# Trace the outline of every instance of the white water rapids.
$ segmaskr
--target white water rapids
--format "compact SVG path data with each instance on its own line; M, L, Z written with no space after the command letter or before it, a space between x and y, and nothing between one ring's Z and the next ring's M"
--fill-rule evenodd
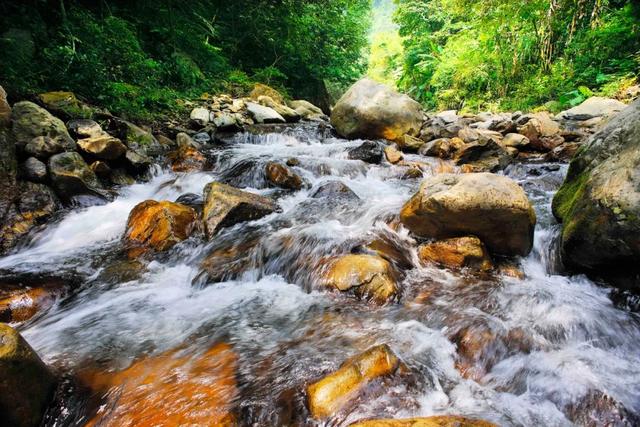
M550 213L550 201L567 168L544 164L515 164L505 173L521 183L535 205L538 217L534 251L519 263L526 276L524 280L503 276L485 280L415 263L404 279L401 303L379 307L319 288L302 266L319 257L348 252L377 233L390 233L403 244L416 246L406 231L396 234L386 224L419 187L420 179L402 180L403 169L386 164L370 165L347 158L347 150L362 143L331 138L307 124L282 134L242 135L220 152L214 171L184 174L163 171L145 183L123 188L113 203L74 210L36 235L30 245L0 260L0 268L19 273L75 274L83 277L80 289L19 329L43 359L64 374L71 374L87 363L99 362L108 369L124 368L137 358L181 346L201 347L223 339L240 355L240 420L247 425L278 424L278 395L288 388L302 394L305 385L337 368L347 358L379 343L387 343L412 371L412 382L397 382L382 393L362 399L341 418L328 421L326 425L345 425L368 416L393 418L444 414L469 415L507 426L570 426L569 409L594 391L605 393L632 413L640 414L640 324L634 314L614 307L606 289L583 277L567 277L556 273L554 244L558 228ZM148 199L173 201L184 193L201 194L206 183L221 179L251 191L276 197L282 212L225 230L210 244L197 235L180 244L142 268L139 274L122 280L107 273L120 259L119 251L129 212L138 203ZM464 379L456 368L456 346L449 338L461 329L480 327L503 338L516 329L527 340L526 350L507 345L478 379ZM258 246L250 249L251 265L230 281L195 286L191 283L199 276L202 259L221 242L242 242L250 236L259 238ZM294 169L310 186L290 193L266 187L263 171L266 161L285 161L293 156L301 162ZM333 203L309 198L313 190L329 180L340 180L354 191L362 201ZM267 375L253 367L267 358L276 360ZM427 290L431 296L425 301L417 297ZM62 418L57 425L76 425ZM296 423L313 423L294 418Z

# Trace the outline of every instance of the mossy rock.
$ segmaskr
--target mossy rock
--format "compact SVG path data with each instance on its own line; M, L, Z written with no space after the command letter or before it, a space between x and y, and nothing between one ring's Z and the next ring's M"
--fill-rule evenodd
M562 256L566 265L576 270L603 273L607 275L634 274L640 271L637 261L640 256L640 167L640 101L637 101L616 117L590 139L578 152L572 161L565 181L553 200L553 213L563 224L561 239Z

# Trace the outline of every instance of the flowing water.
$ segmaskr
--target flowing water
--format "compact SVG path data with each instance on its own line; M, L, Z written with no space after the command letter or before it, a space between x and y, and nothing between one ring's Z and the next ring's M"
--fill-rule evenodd
M506 426L561 426L587 423L571 415L577 410L589 411L588 398L601 391L632 414L640 413L640 326L636 316L613 306L606 289L581 276L569 277L559 274L555 247L559 228L550 212L551 197L566 173L566 166L536 163L512 165L504 172L522 184L539 214L534 249L528 257L517 261L526 279L494 274L481 277L418 265L414 241L405 230L396 231L388 225L421 183L419 179L403 179L404 169L386 164L370 165L347 158L347 150L362 143L333 138L324 127L306 124L263 135L241 134L213 152L217 159L214 171L182 174L159 170L148 182L124 188L113 202L72 211L39 232L28 246L0 260L0 267L14 274L33 273L80 277L78 288L19 330L46 362L67 379L91 366L104 371L117 371L142 358L177 348L196 353L221 341L230 344L238 357L237 417L241 425L313 425L304 403L304 386L336 369L342 362L376 344L387 343L409 368L409 374L370 391L325 425L345 425L368 416L393 418L439 414L458 414L482 418ZM174 200L184 193L201 193L207 183L218 180L275 198L282 210L259 220L224 229L211 243L196 235L142 266L123 261L121 240L130 209L146 199ZM328 256L345 254L379 236L407 251L400 301L380 307L323 289L315 269ZM48 425L82 425L100 403L101 396L85 396L71 385L47 420ZM304 190L289 192L268 188L262 172L267 161L285 161L293 156L301 162L293 169L309 184ZM202 271L202 261L214 250L238 252L216 281ZM331 180L343 181L360 199L312 199L313 190ZM460 336L491 343L461 361L455 343ZM460 367L464 362L472 366L463 377Z

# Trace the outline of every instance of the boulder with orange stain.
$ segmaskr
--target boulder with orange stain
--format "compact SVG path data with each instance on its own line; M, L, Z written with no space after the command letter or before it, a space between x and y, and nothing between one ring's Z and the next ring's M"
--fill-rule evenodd
M423 418L401 419L384 419L363 421L352 424L350 427L497 427L497 425L487 421L474 419L458 416L444 415L446 416L436 416Z
M268 181L272 184L278 187L287 189L298 190L302 188L303 182L300 176L296 174L288 167L278 162L269 162L265 167L265 174Z
M423 114L421 105L407 96L400 94L381 84L365 78L354 84L340 99L332 110L331 123L339 134L348 139L385 139L398 142L403 142L404 135L417 136L422 126Z
M453 238L419 246L418 253L420 260L424 263L434 263L438 265L454 269L469 268L482 271L489 271L492 267L492 263L488 253L483 243L477 237L469 236L470 237Z
M393 374L400 367L400 361L387 345L380 345L369 349L365 352L346 361L338 370L307 387L307 401L312 416L317 419L327 418L337 413L355 399L368 383L379 378Z
M177 150L173 151L167 155L167 158L171 167L174 172L188 172L201 171L206 169L208 165L208 162L204 155L194 147L190 145L182 145Z
M377 255L357 254L350 254L336 258L331 261L328 269L325 274L325 281L328 286L343 292L353 290L356 296L360 298L369 299L379 304L383 304L397 297L399 291L392 265L389 261Z
M96 415L85 426L90 427L141 427L206 426L233 426L238 424L234 411L238 395L236 378L237 364L237 356L229 345L222 343L216 345L203 354L196 356L181 356L178 351L169 351L156 356L138 361L125 370L115 373L103 373L86 376L83 380L97 393L105 393L105 401Z
M54 303L61 290L56 291L42 288L34 288L32 289L23 289L12 292L4 296L0 295L0 322L5 322L9 323L18 322L23 322L30 319L38 313L50 308Z
M161 201L147 200L137 205L131 212L128 219L125 240L129 248L129 257L134 258L150 250L161 251L167 250L190 236L196 225L197 214L194 209L180 204L167 201Z

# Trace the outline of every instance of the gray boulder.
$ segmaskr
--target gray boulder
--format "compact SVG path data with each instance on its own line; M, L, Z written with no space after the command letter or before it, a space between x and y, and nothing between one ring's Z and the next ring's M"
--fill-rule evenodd
M422 126L423 113L421 105L407 96L397 93L386 86L365 78L357 82L342 96L333 109L331 116L331 123L340 135L349 139L387 139L393 141L400 141L406 134L417 137Z
M60 147L62 151L73 151L75 148L75 143L69 134L65 125L61 120L53 116L46 110L31 102L25 101L14 104L12 117L13 123L13 132L17 146L24 147L36 137L47 137L54 141L54 144Z
M246 104L248 112L250 113L256 123L262 124L275 123L286 123L285 119L273 109L256 103L251 102L247 102Z
M49 159L49 170L53 187L59 196L67 200L72 198L77 195L88 194L104 196L101 185L97 177L79 154L75 152L56 154Z
M39 160L33 157L29 157L21 166L22 175L26 180L34 182L42 182L46 180L47 174L47 169L45 164Z

